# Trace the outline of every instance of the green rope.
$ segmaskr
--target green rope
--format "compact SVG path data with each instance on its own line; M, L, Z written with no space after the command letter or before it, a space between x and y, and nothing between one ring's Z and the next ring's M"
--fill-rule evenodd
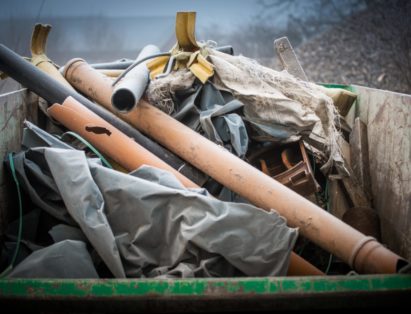
M333 258L333 254L330 254L330 255L327 267L325 271L325 274L328 274L331 267Z
M63 136L70 135L74 137L80 141L85 145L98 157L99 157L103 164L104 165L108 168L113 169L113 168L111 165L97 149L93 146L85 139L78 134L74 132L70 131L68 131L61 136L61 139L65 137Z
M18 234L17 239L16 246L10 265L0 274L0 278L5 277L13 268L19 252L22 235L23 221L23 212L22 199L20 186L17 178L14 163L13 157L12 153L9 153L8 157L10 165L12 176L16 186L18 195L19 211L19 221Z

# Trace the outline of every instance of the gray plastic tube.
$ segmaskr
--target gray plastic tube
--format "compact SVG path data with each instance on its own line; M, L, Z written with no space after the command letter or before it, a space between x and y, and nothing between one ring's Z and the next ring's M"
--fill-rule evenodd
M149 82L149 72L147 68L146 64L149 60L142 63L137 66L124 76L124 77L115 87L111 98L112 106L117 110L121 112L127 112L131 110L139 101L143 95L146 88ZM138 56L136 62L148 56L160 53L159 48L153 45L146 45L142 50Z

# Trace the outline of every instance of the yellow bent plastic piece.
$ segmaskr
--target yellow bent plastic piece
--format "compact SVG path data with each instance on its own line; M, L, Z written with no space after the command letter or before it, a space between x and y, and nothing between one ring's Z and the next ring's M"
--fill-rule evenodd
M73 89L73 87L68 83L57 69L53 62L49 59L45 53L46 51L46 44L49 33L51 29L51 25L36 24L32 34L31 43L31 52L32 54L31 63L57 80L68 88Z
M206 60L207 52L202 46L197 43L195 36L195 30L196 12L177 12L176 19L176 32L177 44L171 49L171 54L174 58L175 62L173 70L188 68L203 84L214 74L214 68L212 64ZM155 79L159 74L163 73L166 66L169 61L170 57L158 57L147 63L147 67L150 72L150 78Z
M196 59L197 62L195 62L190 66L189 67L190 70L204 85L208 79L214 74L214 66L209 62L200 54L199 53Z
M176 21L176 35L178 47L181 50L188 52L193 52L199 50L199 47L196 40L195 36L195 32L196 12L177 12Z
M148 62L147 63L146 65L148 69L150 72L150 79L154 80L156 76L164 72L164 70L168 62L170 57L168 56L161 56L163 57L158 57Z

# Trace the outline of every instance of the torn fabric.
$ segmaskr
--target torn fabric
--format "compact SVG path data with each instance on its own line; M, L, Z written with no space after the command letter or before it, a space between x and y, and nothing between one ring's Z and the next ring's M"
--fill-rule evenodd
M244 113L247 120L251 122L260 133L270 135L280 134L280 138L272 138L284 142L297 140L301 137L305 140L313 133L323 139L324 146L320 148L329 158L320 170L327 174L333 165L339 168L344 173L348 173L345 167L337 141L339 134L334 123L337 113L331 98L324 94L319 86L312 83L300 81L285 71L279 72L260 65L256 61L240 56L232 56L210 49L210 58L215 68L214 84L220 89L228 89L233 93L234 97L245 104ZM289 134L287 139L284 130Z

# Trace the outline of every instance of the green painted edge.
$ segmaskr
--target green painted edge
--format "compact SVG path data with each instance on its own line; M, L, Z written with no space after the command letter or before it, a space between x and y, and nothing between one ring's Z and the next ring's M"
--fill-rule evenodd
M323 84L319 84L327 88L337 88L344 89L349 91L354 92L355 88L351 85L337 84L331 84L321 83Z
M373 292L395 290L406 290L411 292L411 275L363 275L359 276L296 277L283 277L241 278L237 279L231 278L209 279L180 279L176 280L166 279L55 279L0 279L0 299L5 297L38 299L67 298L79 298L140 297L149 297L208 296L222 296L269 295L284 294L289 295L305 293L310 294L345 292Z

